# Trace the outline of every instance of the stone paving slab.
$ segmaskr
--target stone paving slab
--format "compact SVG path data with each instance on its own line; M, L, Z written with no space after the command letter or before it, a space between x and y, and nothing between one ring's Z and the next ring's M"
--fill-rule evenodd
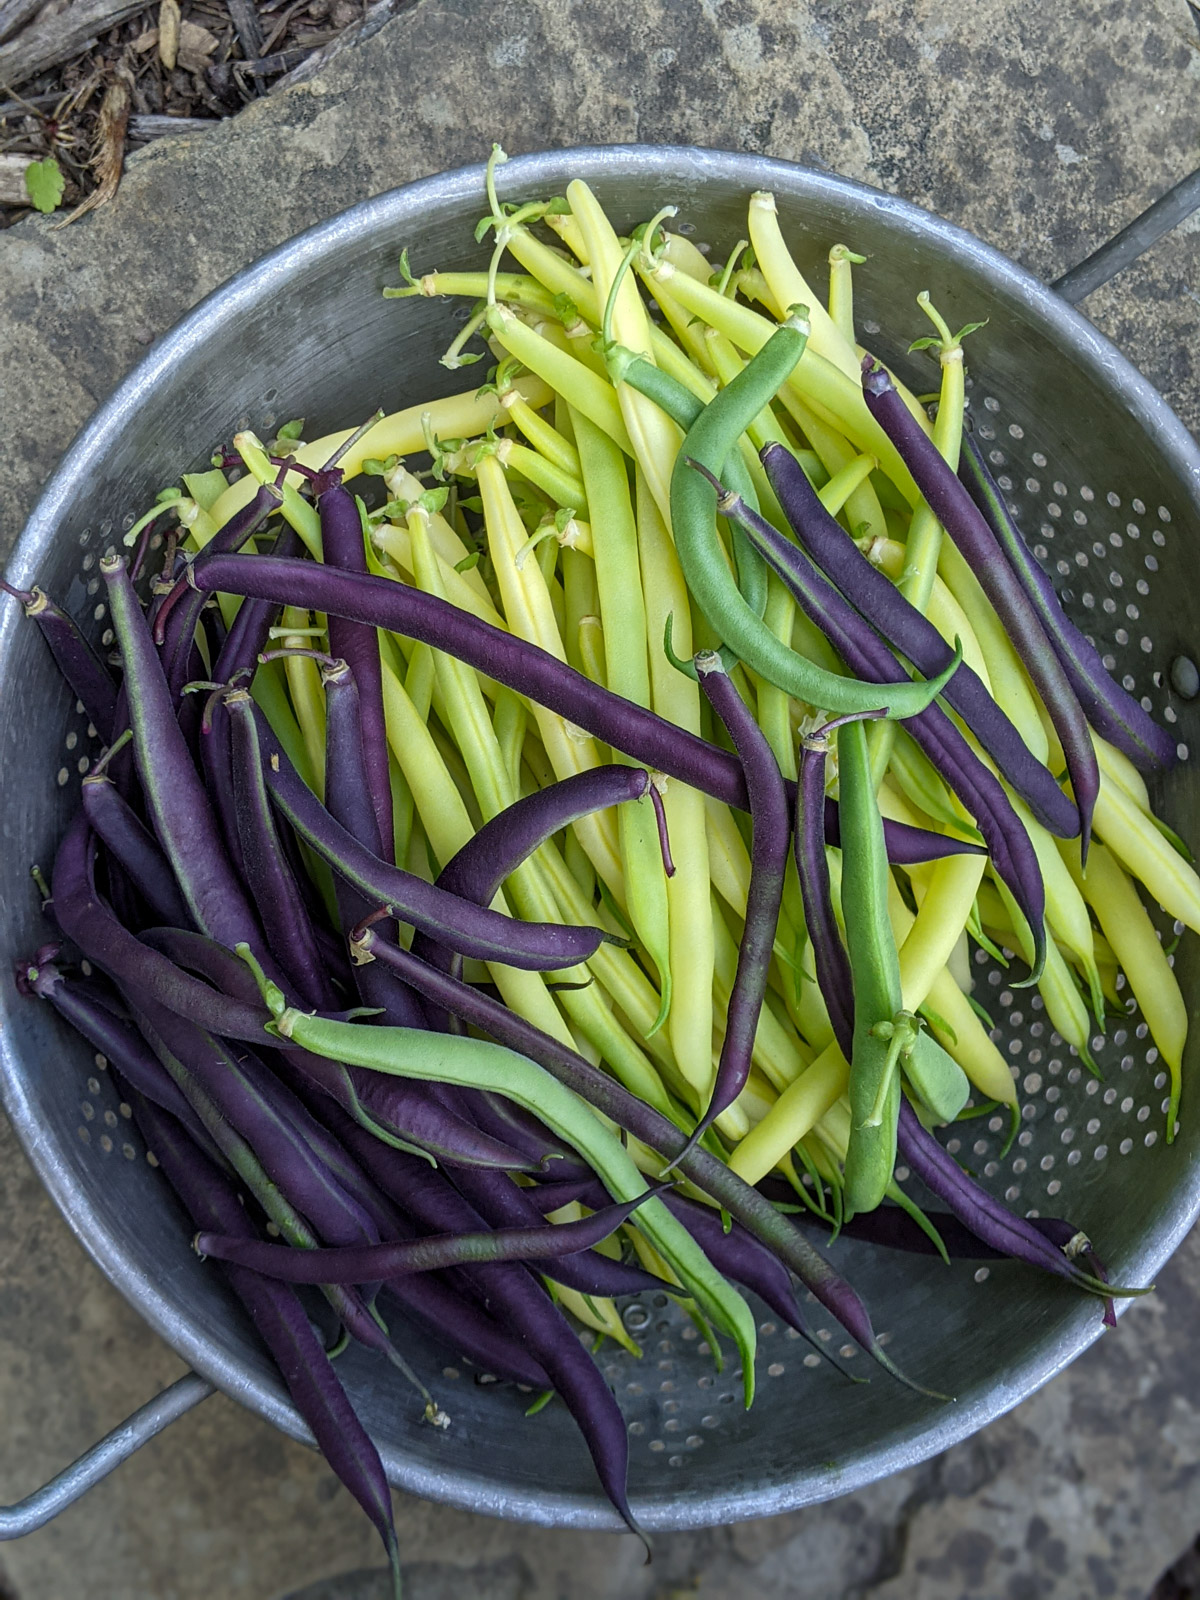
M1186 0L1077 0L1033 8L1022 0L810 0L783 8L769 0L650 0L636 8L561 0L423 0L360 50L347 50L317 80L261 102L208 134L162 140L133 158L115 203L63 233L36 219L0 236L0 398L7 448L0 462L0 551L6 551L64 444L150 343L206 292L279 241L353 202L415 177L483 157L493 137L518 150L628 140L694 142L815 163L895 191L963 223L1049 279L1088 252L1200 159L1200 44ZM396 1507L415 1600L453 1595L492 1600L666 1600L679 1596L809 1600L1117 1595L1139 1600L1200 1526L1197 1312L1200 1245L1191 1240L1162 1278L1161 1291L1044 1392L945 1458L821 1509L698 1535L663 1537L648 1571L633 1539L518 1528L406 1499ZM0 1600L277 1600L373 1600L379 1590L374 1534L319 1460L219 1396L185 1419L53 1526L0 1552ZM0 1157L0 1500L21 1494L179 1373L180 1365L88 1264L4 1130ZM1195 428L1200 422L1195 370L1198 231L1183 228L1086 307Z

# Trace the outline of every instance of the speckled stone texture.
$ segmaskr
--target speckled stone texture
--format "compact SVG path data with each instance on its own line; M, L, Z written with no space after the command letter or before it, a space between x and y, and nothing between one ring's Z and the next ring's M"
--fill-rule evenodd
M0 462L0 552L8 548L62 447L150 342L207 291L278 241L360 199L415 177L483 157L493 137L511 151L604 141L688 141L817 163L907 196L967 226L1049 279L1087 253L1200 160L1200 39L1187 0L1068 0L1040 7L1018 0L657 0L633 7L605 0L424 0L312 82L260 103L206 135L166 139L133 158L115 203L62 233L39 219L0 235L0 390L6 447ZM944 1458L826 1507L698 1535L661 1537L650 1569L633 1539L512 1527L407 1499L396 1503L411 1600L855 1600L1059 1600L1110 1595L1142 1600L1200 1527L1200 1242L1190 1240L1162 1276L1158 1292L1041 1394ZM0 1600L383 1600L377 1544L364 1518L317 1458L219 1396L203 1405L48 1529L0 1551ZM15 1499L177 1375L181 1366L86 1262L5 1129L0 1153L0 1499ZM1200 228L1183 227L1084 307L1197 427L1196 327L1200 296Z

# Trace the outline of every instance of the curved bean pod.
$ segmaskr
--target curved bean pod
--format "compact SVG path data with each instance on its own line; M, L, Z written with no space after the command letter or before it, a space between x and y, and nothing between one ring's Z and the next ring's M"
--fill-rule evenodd
M580 1221L470 1233L447 1234L361 1246L297 1250L290 1246L202 1231L193 1238L195 1253L248 1268L279 1281L297 1284L341 1283L349 1285L429 1272L475 1262L550 1260L590 1248L611 1235L654 1191L617 1205L605 1206Z
M790 818L784 782L772 750L715 652L694 657L700 686L733 741L745 772L750 802L752 830L751 871L745 921L714 1087L707 1107L692 1133L689 1149L737 1097L749 1076L755 1037L764 1000L782 898L790 835Z
M1079 817L1082 857L1086 857L1099 781L1098 765L1080 702L1038 616L993 533L959 479L902 400L889 375L870 358L864 358L863 393L868 408L901 453L929 505L969 564L1005 625L1049 713L1062 744Z
M893 647L909 658L923 675L931 679L953 662L954 652L933 625L859 549L849 535L825 509L797 460L785 446L771 443L761 453L763 464L798 541L832 582ZM1059 787L1051 772L1031 754L1020 735L965 660L944 687L944 699L960 714L1007 779L1025 799L1040 822L1064 838L1079 832L1079 811Z
M253 702L245 710L258 723L264 778L274 804L299 835L333 866L334 871L374 904L388 904L391 913L431 933L466 955L534 970L559 969L587 960L606 936L601 930L550 924L521 923L460 899L373 855L331 816L299 777Z
M1040 973L1045 947L1045 890L1036 853L1001 783L981 761L946 712L931 704L908 720L907 731L935 765L974 816L996 868L1010 888L1033 934L1033 982ZM806 611L823 630L851 668L865 678L880 680L889 673L895 659L844 597L816 571L806 554L733 495L723 491L720 504L726 514L739 520Z
M1142 770L1162 770L1174 766L1178 759L1175 740L1149 716L1139 701L1110 675L1097 649L1067 616L1052 584L1025 543L973 437L967 433L958 475L1000 546L1036 612L1091 725Z

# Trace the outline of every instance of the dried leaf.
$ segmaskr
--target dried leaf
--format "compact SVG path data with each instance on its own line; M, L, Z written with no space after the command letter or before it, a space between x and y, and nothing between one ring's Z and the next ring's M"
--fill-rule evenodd
M66 226L81 216L110 200L116 194L122 170L125 140L131 106L130 78L123 72L108 86L99 111L96 151L92 163L98 187L56 225L56 230Z
M161 0L158 19L158 47L160 60L168 72L176 67L180 42L181 26L181 13L177 0Z
M218 43L217 37L201 25L188 21L183 21L180 26L177 60L179 68L194 73L203 72Z
M157 27L152 27L143 31L137 38L133 40L130 47L136 54L144 54L155 48L158 44L159 38L159 31Z

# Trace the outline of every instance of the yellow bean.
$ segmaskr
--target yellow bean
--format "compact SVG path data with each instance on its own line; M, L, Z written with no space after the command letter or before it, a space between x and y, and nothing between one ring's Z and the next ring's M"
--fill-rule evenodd
M1091 843L1085 875L1080 869L1078 841L1062 841L1059 845L1071 874L1095 912L1103 933L1132 990L1156 1044L1170 1072L1171 1089L1167 1120L1167 1140L1173 1139L1180 1098L1182 1057L1188 1029L1188 1014L1175 975L1152 922L1130 879L1104 844Z
M729 1167L748 1183L755 1184L765 1177L820 1120L847 1089L849 1068L837 1045L831 1043L781 1095L765 1116L736 1147L729 1159Z
M1110 781L1103 770L1093 818L1095 830L1130 874L1142 882L1152 897L1172 916L1200 933L1200 878L1156 828L1154 824L1120 786Z

